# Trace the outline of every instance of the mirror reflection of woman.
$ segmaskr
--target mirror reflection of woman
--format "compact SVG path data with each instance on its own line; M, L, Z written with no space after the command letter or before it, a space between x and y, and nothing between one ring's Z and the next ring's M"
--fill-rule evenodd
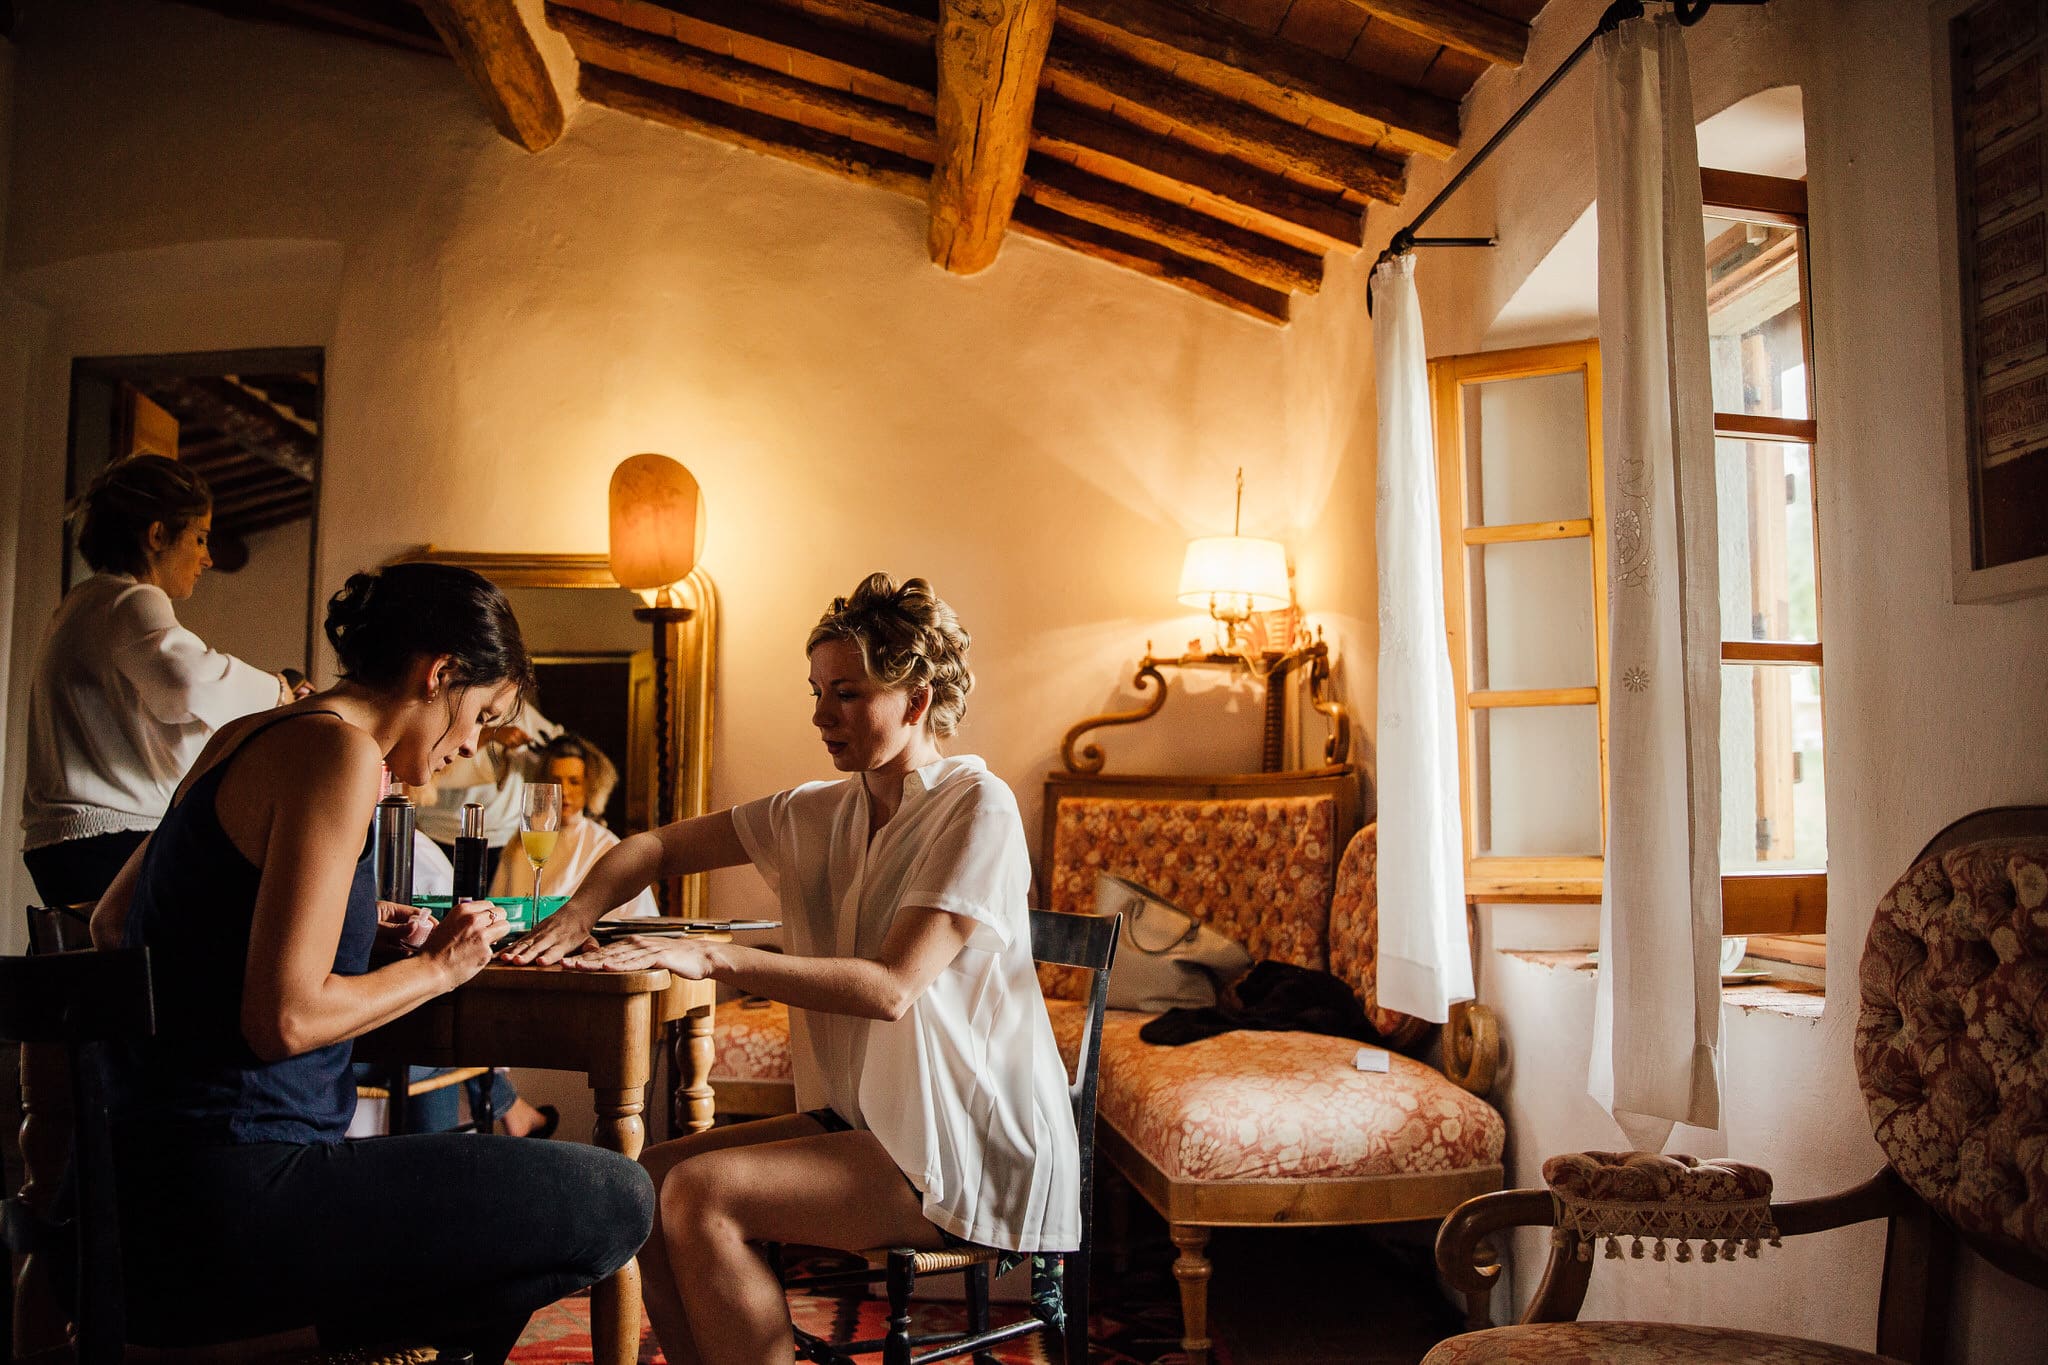
M544 889L548 895L572 895L598 860L621 841L603 822L603 813L618 782L617 769L600 748L582 736L564 731L544 744L535 759L530 782L556 783L562 790L562 820L559 838L546 865ZM526 896L534 892L535 874L524 858L506 857L500 861L491 888L492 896ZM655 916L659 912L651 892L645 889L608 913L618 918Z
M1079 1241L1079 1159L1067 1085L1031 960L1027 906L1031 870L1013 793L976 758L942 754L972 688L967 633L922 579L898 585L877 573L827 611L808 639L814 727L841 781L815 782L728 810L629 837L592 867L572 901L506 954L516 961L566 961L595 970L664 969L790 1003L799 1114L720 1128L652 1148L641 1158L660 1189L655 1230L642 1254L647 1310L671 1365L788 1362L794 1340L781 1288L751 1242L786 1241L851 1250L890 1245L937 1249L960 1241L1017 1252L1071 1250ZM675 938L629 937L599 949L585 940L599 914L655 880L751 862L779 897L787 952Z
M158 1033L118 1054L113 1118L129 1340L141 1345L196 1348L284 1333L315 1333L330 1346L421 1340L487 1365L503 1362L532 1311L608 1275L631 1258L649 1228L653 1193L642 1170L619 1154L584 1145L440 1132L342 1142L356 1099L349 1068L352 1040L469 980L487 964L506 917L488 900L454 906L415 954L372 968L371 951L383 928L411 928L412 909L377 902L368 831L384 773L415 786L477 745L483 727L509 714L533 672L504 594L469 570L413 563L353 576L329 604L326 626L342 681L283 710L226 725L202 751L161 824L123 869L91 917L95 945L150 949Z
M173 604L189 598L210 565L211 494L203 478L189 467L159 455L137 455L103 469L79 500L78 550L94 573L70 588L45 634L30 692L26 774L23 802L24 860L44 905L72 905L97 900L133 851L157 824L174 789L215 729L239 717L293 700L294 683L211 648L178 622Z

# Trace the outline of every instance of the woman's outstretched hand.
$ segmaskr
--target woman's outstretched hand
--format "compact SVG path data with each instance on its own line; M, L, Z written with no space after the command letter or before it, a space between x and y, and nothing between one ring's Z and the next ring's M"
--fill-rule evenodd
M502 932L506 922L505 914L498 906L487 900L457 903L438 924L421 949L421 955L436 963L449 975L449 990L467 981L492 961L491 945Z
M506 945L498 955L501 961L517 965L547 965L559 962L569 955L594 945L588 926L570 904L542 921L537 927Z
M713 946L700 941L662 936L633 935L585 951L566 959L564 965L574 968L618 972L663 969L686 980L702 980L711 977L713 968Z

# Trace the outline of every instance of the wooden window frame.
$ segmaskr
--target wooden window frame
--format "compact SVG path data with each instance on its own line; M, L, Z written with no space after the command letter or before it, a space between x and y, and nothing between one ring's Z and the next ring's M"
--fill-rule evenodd
M1823 936L1826 929L1827 873L1807 871L1729 873L1722 877L1724 935L1771 936ZM1808 241L1806 185L1800 181L1702 168L1702 207L1711 213L1718 208L1746 220L1797 228L1801 233L1799 252L1801 328L1809 413L1817 411ZM1813 486L1816 619L1821 615L1819 496L1820 464L1818 421L1715 412L1714 437L1753 441L1777 441L1806 447ZM1819 669L1824 699L1825 675L1821 642L1724 641L1720 645L1721 664L1805 664Z
M1601 429L1601 374L1598 341L1588 340L1444 358L1429 364L1438 460L1440 528L1444 568L1447 636L1456 696L1467 898L1477 902L1599 902L1603 864L1601 856L1494 857L1475 853L1475 713L1493 708L1584 705L1596 706L1602 840L1606 826L1608 714L1606 558ZM1596 684L1590 687L1473 690L1470 686L1468 551L1474 546L1576 539L1590 541ZM1463 394L1466 385L1574 373L1584 373L1589 517L1493 526L1466 526L1468 491Z

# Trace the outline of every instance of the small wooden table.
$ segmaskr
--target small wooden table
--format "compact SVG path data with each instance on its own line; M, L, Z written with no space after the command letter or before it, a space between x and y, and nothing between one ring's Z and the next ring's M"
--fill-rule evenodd
M636 1158L644 1146L643 1093L653 1074L652 1053L667 1022L682 1020L682 1037L676 1058L684 1102L681 1127L693 1133L711 1126L714 1101L708 1078L712 1059L713 982L675 979L665 969L610 974L558 967L491 966L455 990L356 1040L355 1059L385 1065L510 1065L579 1071L588 1075L597 1114L596 1144ZM592 1289L592 1339L595 1365L631 1365L638 1357L642 1308L640 1272L636 1259Z

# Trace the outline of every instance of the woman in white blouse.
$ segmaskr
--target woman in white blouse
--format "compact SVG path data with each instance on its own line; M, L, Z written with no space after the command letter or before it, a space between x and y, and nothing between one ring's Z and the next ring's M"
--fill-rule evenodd
M78 550L94 573L68 591L45 634L30 695L23 815L24 859L42 902L56 906L97 900L134 850L158 824L174 790L213 731L234 718L291 701L295 687L283 677L214 650L178 623L172 603L190 597L201 574L210 564L211 495L203 479L186 465L158 456L140 454L107 467L82 497Z
M852 1250L884 1245L937 1249L957 1240L1017 1252L1068 1250L1079 1244L1079 1160L1067 1085L1031 960L1027 903L1031 871L1014 795L975 758L942 756L938 744L958 726L971 684L965 631L922 579L900 586L878 573L827 611L808 640L815 727L842 781L819 782L627 839L594 867L571 902L506 955L514 961L558 961L612 971L659 966L691 979L713 979L790 1004L799 1113L710 1131L652 1148L642 1157L660 1189L658 1220L643 1253L648 1311L670 1362L787 1362L793 1341L782 1290L750 1242L791 1241ZM690 940L634 936L598 949L584 941L597 916L655 879L751 862L777 894L786 924L787 953Z

